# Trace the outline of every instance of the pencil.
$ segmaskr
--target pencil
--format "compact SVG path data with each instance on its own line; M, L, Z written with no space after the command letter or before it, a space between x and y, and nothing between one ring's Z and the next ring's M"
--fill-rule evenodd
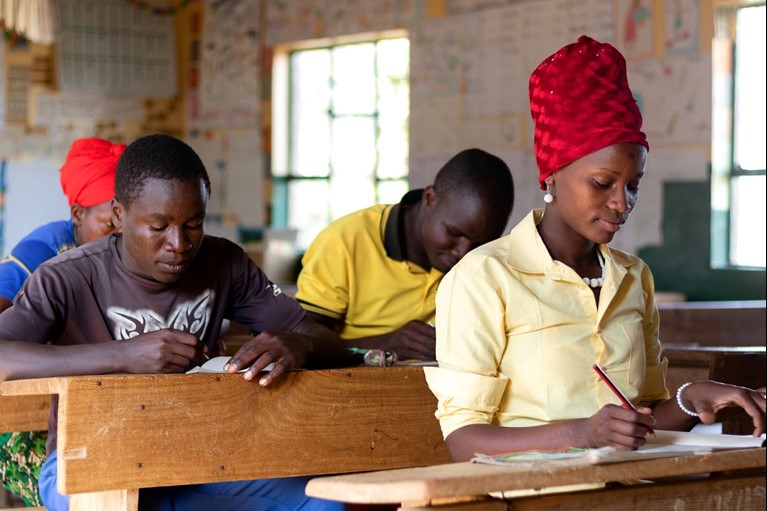
M593 368L597 373L600 378L611 390L619 399L625 408L636 411L635 407L617 387L610 379L598 364L594 364ZM651 427L644 425L645 428L650 435L655 435L654 431Z

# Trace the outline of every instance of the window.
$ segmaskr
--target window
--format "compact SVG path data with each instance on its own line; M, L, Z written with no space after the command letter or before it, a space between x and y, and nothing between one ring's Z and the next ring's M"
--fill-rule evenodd
M765 3L733 6L730 1L727 6L716 7L716 30L712 51L713 58L712 163L712 265L719 268L736 267L764 268L766 263L765 220L767 213L765 163L766 110L765 95L765 40Z
M331 221L353 211L379 203L398 202L408 189L409 41L400 34L396 36L302 48L277 49L275 53L273 95L272 228L297 229L296 245L305 249L319 231Z

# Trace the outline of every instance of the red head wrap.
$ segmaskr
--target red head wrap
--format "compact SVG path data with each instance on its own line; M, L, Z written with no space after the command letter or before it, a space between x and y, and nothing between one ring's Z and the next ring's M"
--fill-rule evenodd
M641 131L642 117L627 81L625 59L612 45L596 41L587 36L581 36L576 43L565 46L542 62L531 75L529 82L529 93L531 113L534 124L534 149L538 166L540 187L545 190L544 180L555 171L582 157L614 144L623 143L634 143L649 147L645 134Z
M60 171L60 180L63 192L67 197L70 207L75 203L85 208L91 207L111 200L114 195L114 184L117 162L125 148L126 144L114 144L106 140L98 138L83 138L74 141L67 156L66 160Z

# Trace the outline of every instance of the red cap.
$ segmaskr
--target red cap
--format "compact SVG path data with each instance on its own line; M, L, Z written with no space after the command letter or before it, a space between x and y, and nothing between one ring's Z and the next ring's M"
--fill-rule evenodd
M620 143L635 143L650 148L645 135L641 130L642 117L628 84L625 59L610 43L601 43L583 34L576 43L565 46L542 62L531 75L529 82L529 93L531 113L534 124L534 149L539 171L539 181L541 189L545 189L544 180L555 171L582 157L608 146Z
M74 141L67 156L66 160L60 171L60 182L64 193L67 197L70 207L75 203L87 208L109 201L114 197L114 182L118 159L126 147L126 144L114 144L107 140L96 138L83 138Z

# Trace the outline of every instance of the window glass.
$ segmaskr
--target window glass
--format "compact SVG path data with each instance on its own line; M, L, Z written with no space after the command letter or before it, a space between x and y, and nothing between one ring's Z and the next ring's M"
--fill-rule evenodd
M767 104L765 100L766 16L764 4L743 6L732 2L717 2L715 23L715 37L712 44L713 80L712 101L711 194L711 264L717 268L750 267L765 267L767 249L764 232L767 215L767 206L765 200L765 174L766 160L764 139L767 135Z
M330 55L326 49L295 52L291 55L290 150L290 174L298 176L327 176L329 172L330 148L330 126L328 115L331 95L330 72Z
M273 161L283 169L273 169L272 227L297 229L297 248L305 249L320 230L330 222L346 214L379 203L397 203L407 190L409 147L409 40L403 37L386 38L305 49L282 49L275 69L280 69L286 85L277 96L284 98L275 109L273 126L277 126Z
M316 199L329 196L329 183L325 180L291 180L288 186L288 206L289 225L297 230L296 245L300 247L307 247L312 240L327 223L328 215L328 202Z
M399 178L406 177L408 172L409 138L409 41L405 39L382 40L378 44L378 59L379 123L378 144L379 158L378 176L382 178Z
M336 47L332 50L333 110L335 115L364 114L373 115L376 111L376 76L375 72L376 58L376 46L372 43L340 46Z
M333 176L337 178L351 178L360 175L370 178L371 188L376 164L376 157L375 134L376 125L374 117L342 117L332 120L332 135L333 139L332 162Z
M730 257L734 265L742 266L765 267L767 263L767 258L765 248L767 244L765 233L767 227L765 219L765 205L767 201L766 188L767 184L765 175L759 176L741 176L733 179L732 188L733 199L731 249Z
M737 27L738 41L742 43L736 45L735 90L735 162L742 170L763 170L767 167L765 147L767 116L767 107L765 89L766 80L765 63L767 46L765 42L766 18L764 6L739 9L737 17Z
M337 219L349 213L375 204L374 186L372 176L344 176L331 179L331 192L330 201L331 215L333 219Z
M377 202L382 203L391 204L398 203L408 190L409 189L408 182L403 179L399 180L395 180L379 181L377 188Z

